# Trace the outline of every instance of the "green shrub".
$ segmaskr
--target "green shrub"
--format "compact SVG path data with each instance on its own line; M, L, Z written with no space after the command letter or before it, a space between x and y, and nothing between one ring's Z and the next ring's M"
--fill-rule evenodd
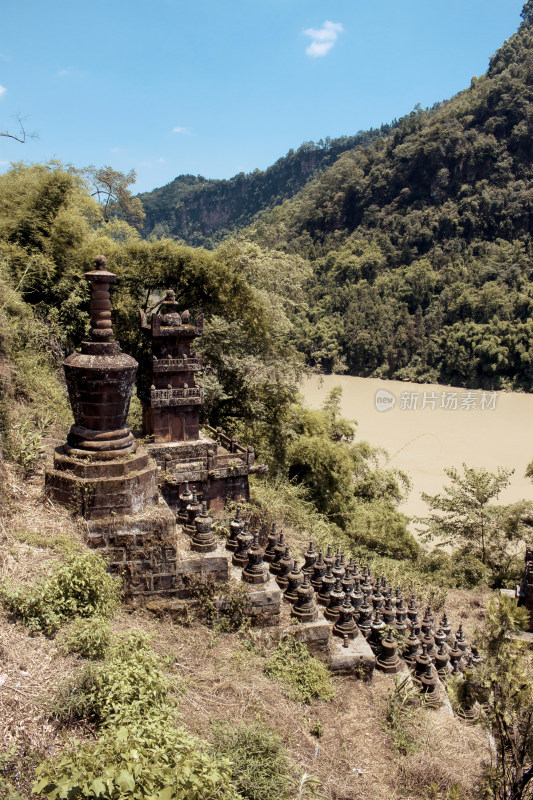
M162 671L163 661L149 645L149 638L141 631L132 631L127 636L120 638L110 646L105 660L100 665L89 665L72 680L59 690L53 702L52 712L55 717L64 722L85 718L100 724L108 723L112 719L118 722L159 712L170 705L169 694L170 684Z
M86 618L77 618L62 630L58 638L61 649L67 652L75 652L86 658L95 659L103 658L110 641L111 634L108 620L100 617Z
M265 662L264 671L268 677L280 680L287 685L287 693L290 698L308 705L314 699L329 701L334 697L334 691L332 687L328 670L322 663L310 655L305 645L291 637L287 637L279 642L275 650Z
M201 741L175 726L167 715L149 714L143 719L139 718L123 726L106 728L95 744L76 745L62 754L58 759L44 762L37 770L37 780L33 788L34 793L55 800L149 800L240 800L231 786L230 764L226 759L210 755Z
M5 800L23 800L29 796L33 776L40 758L39 754L31 748L30 742L26 739L21 742L16 743L5 743L0 748L0 799Z
M100 665L90 665L55 698L53 713L64 722L83 717L102 726L100 736L95 743L82 745L77 743L57 757L40 765L33 791L52 800L174 800L239 800L232 786L230 762L222 756L210 754L203 742L175 724L173 704L169 695L170 683L162 672L164 660L151 649L147 635L137 630L110 645L106 659Z
M191 597L198 601L198 615L203 622L224 633L242 631L250 625L250 616L245 613L246 608L250 603L248 588L244 585L234 585L228 582L224 583L215 582L211 575L196 576L192 575L188 581L187 586L191 593Z
M118 606L120 594L117 580L106 573L105 562L97 553L88 552L70 557L65 563L59 565L51 577L32 586L11 588L4 584L1 588L2 600L7 609L22 619L24 623L34 630L41 630L47 633L53 633L66 621L76 616L87 617L95 616L110 617Z
M413 715L417 695L417 691L409 677L401 679L395 675L394 688L389 691L386 702L385 727L391 734L395 750L402 755L412 752L416 750L416 743L408 728L408 724Z
M258 722L251 724L240 723L236 724L217 721L212 724L214 735L214 748L217 755L227 757L231 762L232 779L240 797L250 800L279 800L285 795L289 781L289 762L283 751L283 747L280 737L269 728Z

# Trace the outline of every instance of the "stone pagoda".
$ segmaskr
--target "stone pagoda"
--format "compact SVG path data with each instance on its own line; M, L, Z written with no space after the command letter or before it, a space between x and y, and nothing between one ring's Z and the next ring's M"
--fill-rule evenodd
M144 449L135 442L126 420L138 363L128 355L121 353L119 343L113 340L109 286L116 281L116 276L105 269L106 258L100 255L96 260L96 269L84 274L93 287L90 308L91 325L90 340L82 342L81 351L71 354L63 364L74 421L64 445L55 450L53 469L47 471L45 481L46 491L51 499L69 507L89 520L102 519L118 514L134 514L158 502L157 468Z
M143 426L145 434L152 436L155 444L175 442L198 442L200 438L199 416L203 400L203 388L196 383L195 376L202 367L199 357L191 355L191 345L195 338L203 334L203 314L191 325L188 311L179 314L173 291L168 291L158 314L152 314L150 327L146 322L146 315L141 316L141 326L150 333L152 353L152 359L147 373L150 383L149 403L143 403Z
M168 290L157 312L152 313L149 322L144 312L140 311L141 329L151 340L151 359L148 363L145 387L139 391L143 408L143 433L152 439L146 448L163 472L163 478L160 482L162 494L169 505L177 514L180 508L180 496L187 487L206 503L210 509L222 510L228 500L242 501L249 499L248 474L255 472L266 472L266 466L255 464L254 447L243 447L237 441L226 436L221 429L216 430L204 424L207 434L200 430L200 415L203 403L203 388L195 379L201 369L201 359L191 352L191 345L203 332L203 314L193 321L188 311L179 312L174 291Z

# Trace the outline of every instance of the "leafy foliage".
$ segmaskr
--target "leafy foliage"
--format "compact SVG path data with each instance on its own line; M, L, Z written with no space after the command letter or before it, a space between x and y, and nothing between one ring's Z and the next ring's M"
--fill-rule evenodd
M223 757L210 755L203 743L175 724L174 711L169 694L170 684L163 672L163 660L150 648L147 636L139 632L131 632L111 645L104 663L87 667L75 681L67 686L55 700L54 714L65 722L77 718L89 719L101 726L101 734L93 744L75 744L55 759L44 762L38 769L33 791L52 800L63 798L67 800L145 800L149 797L166 800L237 800L237 795L231 786L230 762Z
M289 763L283 751L283 746L280 737L270 729L259 722L248 724L216 721L212 725L214 737L213 747L216 753L225 757L231 761L232 780L240 797L250 800L279 800L286 796L290 776Z
M307 705L316 699L327 701L333 699L334 691L330 681L328 670L322 663L309 654L306 646L292 637L281 639L274 651L265 662L264 671L268 677L280 680L287 685L287 693L289 697Z
M98 617L90 618L77 618L69 625L62 630L58 640L61 649L67 652L75 652L86 658L93 659L102 659L111 640L110 626L108 620Z
M238 800L238 796L230 786L230 765L226 760L210 756L197 738L177 727L164 717L151 714L145 720L137 719L128 725L106 728L95 744L79 744L55 760L45 762L38 770L38 778L33 788L34 793L54 800L143 800L154 798L161 800Z
M66 621L74 617L110 617L118 606L120 594L117 579L107 574L104 561L97 553L88 552L70 557L65 563L59 565L51 577L32 586L11 587L6 584L1 585L1 594L2 600L7 609L21 618L24 623L34 630L41 630L47 633L53 633Z
M413 713L417 691L409 677L399 678L395 675L394 686L389 692L387 697L385 719L385 726L391 733L395 749L402 755L412 752L416 749L416 743L409 729L409 719Z
M41 758L41 754L30 747L29 743L24 741L18 744L10 743L0 750L0 796L4 800L26 800L30 792L32 776Z
M355 442L355 425L340 415L341 390L338 386L330 393L321 410L313 412L295 403L289 410L286 422L285 448L278 451L278 459L285 461L285 473L289 479L305 488L307 498L312 501L318 512L344 532L351 545L362 545L383 555L398 557L416 557L420 548L406 529L406 518L395 508L403 495L400 483L405 491L410 486L407 477L399 471L388 469L384 463L386 452L371 447L367 442Z
M420 519L428 528L422 535L430 539L437 537L444 544L459 545L458 555L468 558L475 569L473 559L477 560L490 571L493 583L497 585L510 577L514 577L513 566L527 529L533 524L533 503L524 500L504 507L491 503L508 484L512 471L501 468L495 474L483 468L471 468L464 464L462 474L455 468L445 470L452 483L445 488L445 493L432 496L422 494L431 511L430 516Z
M528 624L528 615L525 609L517 607L516 602L507 597L503 596L490 602L487 608L488 629L483 641L484 665L476 674L465 674L465 682L469 684L471 693L480 702L482 709L482 718L494 737L496 748L496 756L492 764L486 765L484 796L496 800L529 800L533 795L533 690L531 679L531 656L525 643L515 637Z
M147 636L139 631L131 631L127 636L120 638L110 647L104 662L99 665L89 665L76 676L71 683L65 685L54 702L54 715L65 722L72 719L89 719L101 724L113 719L117 722L137 716L141 718L146 715L161 712L169 703L169 682L162 671L163 661L151 648Z

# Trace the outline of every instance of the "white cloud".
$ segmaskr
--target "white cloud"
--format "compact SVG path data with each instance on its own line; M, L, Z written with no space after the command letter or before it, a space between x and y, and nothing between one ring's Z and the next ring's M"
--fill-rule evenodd
M304 30L304 34L310 37L312 41L306 49L306 54L313 58L324 56L328 53L335 43L339 34L343 31L343 27L341 23L336 23L329 21L325 21L322 27L318 29L311 28Z
M177 133L190 135L192 131L189 127L179 126L177 126L172 129L172 132Z
M10 162L6 160L0 160L0 166L4 166L9 164Z
M143 167L150 167L152 166L152 162L148 161L142 161L141 163L140 161L140 166Z
M157 159L158 163L162 163L160 164L166 163L166 159L162 157L160 157Z
M111 149L110 147L110 152L114 153L118 153L121 152L121 148L117 147L112 147Z
M7 90L5 86L0 85L0 97L1 97L5 94Z

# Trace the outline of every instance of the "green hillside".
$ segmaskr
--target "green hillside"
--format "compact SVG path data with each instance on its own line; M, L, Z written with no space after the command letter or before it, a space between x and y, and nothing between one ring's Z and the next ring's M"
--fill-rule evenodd
M240 173L229 180L209 180L201 176L181 175L165 186L140 195L146 215L143 231L145 235L156 234L182 239L188 244L196 246L213 246L224 237L249 225L256 214L280 203L296 194L317 172L331 166L342 153L353 148L367 145L394 129L397 122L351 136L304 143L296 151L292 150L265 171L257 170L248 174Z
M347 369L350 373L491 387L533 388L533 341L531 264L533 89L533 28L527 20L491 59L486 75L473 79L470 87L430 113L417 108L387 137L342 155L333 166L310 183L299 195L261 219L250 234L262 243L300 253L311 261L314 275L307 287L309 310L298 319L298 345L311 362L327 370Z

